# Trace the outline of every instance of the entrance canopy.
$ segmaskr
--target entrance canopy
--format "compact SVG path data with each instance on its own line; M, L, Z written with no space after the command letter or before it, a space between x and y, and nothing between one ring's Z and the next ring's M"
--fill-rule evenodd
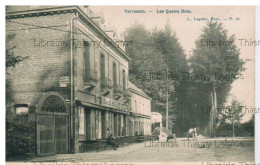
M160 113L156 112L151 112L151 124L156 123L162 123L162 115Z

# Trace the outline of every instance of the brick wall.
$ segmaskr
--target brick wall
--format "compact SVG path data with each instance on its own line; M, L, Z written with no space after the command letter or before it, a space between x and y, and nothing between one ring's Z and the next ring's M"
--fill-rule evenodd
M70 29L70 20L73 16L72 12L67 14L51 15L46 16L30 17L11 19L6 19L6 35L15 34L15 38L11 41L16 47L14 50L14 55L17 56L28 57L28 58L14 67L8 69L7 80L10 85L8 92L11 92L11 99L7 100L7 104L15 103L18 104L37 104L38 100L41 95L41 91L54 90L62 90L59 86L59 76L70 76L70 45L65 44L70 42L70 33L68 32ZM49 41L48 45L39 43L43 41ZM50 28L43 28L48 27Z

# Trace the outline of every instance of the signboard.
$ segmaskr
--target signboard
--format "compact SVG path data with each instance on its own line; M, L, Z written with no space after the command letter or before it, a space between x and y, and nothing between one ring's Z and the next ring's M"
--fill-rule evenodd
M105 97L101 97L101 105L112 108L119 109L120 109L120 103L118 101Z
M59 81L60 87L68 87L66 86L70 83L70 79L69 76L63 76L59 78Z
M67 84L63 83L65 84L61 83L60 82L60 87L67 87Z

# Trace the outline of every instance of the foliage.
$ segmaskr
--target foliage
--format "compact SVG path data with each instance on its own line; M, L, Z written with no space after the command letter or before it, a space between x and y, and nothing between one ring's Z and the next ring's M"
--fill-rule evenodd
M139 24L136 24L131 27L127 29L125 33L126 39L133 42L133 44L126 47L126 52L131 58L130 68L129 72L130 76L130 81L135 84L153 99L152 111L160 112L164 117L165 113L165 109L167 94L168 90L169 101L169 126L173 124L173 115L176 108L174 103L176 99L174 95L176 87L180 84L179 80L175 80L171 76L181 72L183 70L177 68L182 68L187 65L186 58L184 51L177 39L176 34L172 30L168 24L164 27L166 28L162 30L153 29L155 30L151 31L146 30L144 26ZM165 117L162 119L165 120Z
M214 87L217 93L217 106L222 108L226 100L232 84L243 69L244 62L239 57L239 50L235 44L235 35L228 36L228 32L224 28L221 23L214 22L210 22L202 29L202 33L195 43L196 47L193 51L193 54L188 60L183 49L177 38L176 34L170 27L168 22L163 30L154 29L151 31L146 30L143 25L134 25L125 31L126 40L133 41L133 44L126 47L126 51L132 59L130 66L130 80L134 83L153 99L152 111L157 111L163 115L163 123L165 120L166 89L169 93L169 121L170 125L174 125L172 130L179 136L185 132L190 128L199 127L203 130L208 125L210 113L201 113L203 107L211 106L211 102L210 95ZM211 40L216 45L204 45L210 42Z
M196 47L193 51L193 56L189 59L190 67L190 75L193 77L198 77L193 81L189 83L191 83L191 87L190 91L192 91L191 100L195 100L197 107L203 107L210 106L211 102L210 95L214 88L216 88L217 100L217 106L222 108L226 100L229 92L231 88L231 84L238 78L238 76L244 69L243 67L244 63L239 57L239 50L235 44L235 35L228 36L227 29L226 31L221 23L213 22L208 22L206 26L202 28L202 33L199 38L195 42ZM194 118L200 121L204 118L203 122L199 122L197 126L204 127L209 120L209 118L206 114L202 115L198 112L195 118L195 115Z
M250 136L254 136L254 114L252 117L248 122L242 123L241 124L241 119L243 116L242 111L243 107L241 103L238 100L234 99L233 99L230 106L224 109L219 109L220 115L220 124L218 128L217 129L217 136L232 136L233 129L232 124L234 124L234 132L235 136L246 137Z
M243 129L245 133L243 134L247 134L249 136L254 136L255 132L255 115L253 115L249 121L245 123L243 123Z
M6 156L7 160L12 159L13 159L24 157L29 153L34 153L35 149L35 122L33 118L31 118L24 114L16 115L12 112L11 113L11 109L6 110ZM16 46L15 41L15 34L8 34L6 37L6 73L10 67L14 67L19 63L28 58L29 57L23 57L15 55L15 50ZM6 99L9 100L11 99L11 95L10 82L8 78L6 78Z
M130 69L129 67L130 81L132 82L139 88L140 88L147 94L155 101L163 102L164 98L163 93L163 87L165 83L165 79L154 78L153 80L153 75L161 75L165 74L166 68L162 54L154 47L151 38L151 33L142 25L134 25L126 30L126 40L133 41L133 44L126 47L126 51L131 58Z
M186 56L184 52L184 50L179 42L176 34L171 28L168 21L163 30L159 30L155 29L154 30L152 34L152 39L155 47L162 53L164 58L164 61L167 65L172 79L174 75L175 75L188 71ZM172 81L177 81L173 78Z
M15 39L15 34L8 34L6 37L6 55L5 53L6 61L6 72L8 76L8 68L13 67L14 67L21 62L28 58L28 56L26 57L16 56L14 53L16 46L14 41ZM10 82L11 84L9 77L6 77L6 100L10 100L12 96L11 95L12 92L10 88Z
M221 109L220 107L219 114L221 120L220 123L221 125L223 122L234 123L232 122L236 123L240 123L241 119L243 116L242 111L243 107L241 103L238 100L234 99L233 99L231 103L231 106Z
M250 137L254 136L254 131L255 133L254 126L254 116L252 116L251 120L247 121L249 122L241 123L236 123L234 128L235 132L235 136L238 137ZM230 123L222 123L217 129L216 134L217 136L222 137L232 137L232 124Z
M16 47L14 42L15 34L10 34L6 36L6 70L10 67L15 67L15 65L19 63L28 58L28 57L15 56L14 53L14 51Z
M10 111L10 109L6 111L6 156L8 160L13 159L19 157L24 157L29 153L34 153L35 151L35 129L36 131L35 125L35 121L34 117L30 117L26 114L21 114L17 115Z

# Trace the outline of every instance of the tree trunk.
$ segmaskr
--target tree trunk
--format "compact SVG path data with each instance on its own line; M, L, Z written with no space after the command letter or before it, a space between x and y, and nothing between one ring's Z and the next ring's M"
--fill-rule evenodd
M214 127L213 126L214 114L213 116L214 112L214 99L213 92L211 92L212 107L211 109L210 118L210 137L213 137L213 131L214 133L213 129Z
M215 86L213 85L211 94L212 106L211 110L210 117L209 127L210 137L216 137L216 123L217 111L216 113L217 105L217 96L215 88Z
M234 130L234 119L232 122L232 129L233 139L235 137Z
M217 125L216 121L217 117L217 96L215 88L215 85L213 88L214 103L214 112L213 125L214 129L213 127L214 133L213 132L214 136L215 138L216 136L216 129Z

